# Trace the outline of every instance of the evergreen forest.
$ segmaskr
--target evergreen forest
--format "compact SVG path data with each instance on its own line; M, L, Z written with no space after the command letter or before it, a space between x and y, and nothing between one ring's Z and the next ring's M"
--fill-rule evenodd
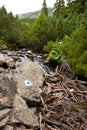
M0 8L0 46L4 45L8 46L9 49L13 50L17 50L22 48L26 48L31 51L37 53L47 53L48 55L48 62L52 62L56 61L57 63L61 64L62 61L66 60L76 75L81 79L87 80L87 0L77 0L71 1L73 0L67 0L67 5L65 6L64 0L60 0L55 2L52 15L50 16L47 15L47 12L42 10L40 14L37 18L31 18L33 19L28 18L24 19L19 19L18 16L13 16L12 12L8 13L7 12L4 6Z

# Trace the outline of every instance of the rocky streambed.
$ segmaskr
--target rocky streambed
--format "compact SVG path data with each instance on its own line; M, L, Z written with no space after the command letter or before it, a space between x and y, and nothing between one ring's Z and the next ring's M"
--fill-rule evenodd
M87 130L87 82L83 81L80 81L75 78L69 66L64 62L61 66L61 67L56 66L56 68L51 68L48 63L47 65L46 59L47 55L41 55L35 54L30 51L27 51L24 49L17 51L10 51L4 46L3 46L0 51L0 129L3 130Z

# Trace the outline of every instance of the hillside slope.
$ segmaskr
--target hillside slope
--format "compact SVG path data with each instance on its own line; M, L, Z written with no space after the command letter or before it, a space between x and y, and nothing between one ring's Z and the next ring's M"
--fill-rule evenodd
M18 15L19 19L31 18L35 18L40 15L41 10L37 10L39 11L25 13L24 14L20 14ZM48 8L48 15L52 15L53 8Z

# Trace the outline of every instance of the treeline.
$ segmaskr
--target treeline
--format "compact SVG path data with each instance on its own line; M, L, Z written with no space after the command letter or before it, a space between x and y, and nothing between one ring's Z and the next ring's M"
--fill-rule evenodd
M12 13L7 13L6 9L4 7L0 8L0 46L2 46L2 44L6 44L10 49L16 49L25 47L32 50L34 52L45 52L49 53L49 57L48 58L49 62L54 61L56 61L60 63L65 58L77 75L86 79L87 79L87 0L77 0L73 1L71 0L67 0L67 6L65 6L64 2L65 1L61 0L57 2L54 4L53 16L46 16L41 10L41 14L35 19L27 19L19 20L17 15L15 18Z

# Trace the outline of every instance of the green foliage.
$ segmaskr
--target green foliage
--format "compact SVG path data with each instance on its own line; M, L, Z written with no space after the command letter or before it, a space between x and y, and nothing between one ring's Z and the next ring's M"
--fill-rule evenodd
M48 10L46 5L42 8L41 13L44 13L45 16L48 16Z
M47 18L44 14L45 13L41 13L41 15L37 18L33 24L32 31L31 31L33 39L34 48L39 52L41 52L43 50L43 46L46 44L47 44L48 39L49 35L49 31L48 26L49 28L48 24L49 25Z
M3 45L7 45L7 43L5 41L0 39L0 47Z
M44 51L49 52L48 59L47 58L48 62L53 63L54 62L61 63L62 62L64 58L63 54L61 50L61 46L62 42L57 42L59 41L54 42L50 41L52 42L48 42L47 46L44 46Z
M45 44L43 48L44 52L48 52L48 53L52 50L54 43L53 41L49 41L46 46Z
M56 1L56 3L54 5L54 9L53 13L54 17L58 17L59 16L61 11L64 7L64 0L59 0L61 1Z
M80 13L84 13L87 5L86 6L87 2L86 4L87 0L74 0L76 1L71 1L68 5L70 6L70 10L72 13L75 12Z
M81 78L84 77L82 78L87 78L87 27L81 24L73 33L70 37L66 36L63 41L62 48L63 51L66 56L66 58L69 63L73 69L75 73L81 77Z

